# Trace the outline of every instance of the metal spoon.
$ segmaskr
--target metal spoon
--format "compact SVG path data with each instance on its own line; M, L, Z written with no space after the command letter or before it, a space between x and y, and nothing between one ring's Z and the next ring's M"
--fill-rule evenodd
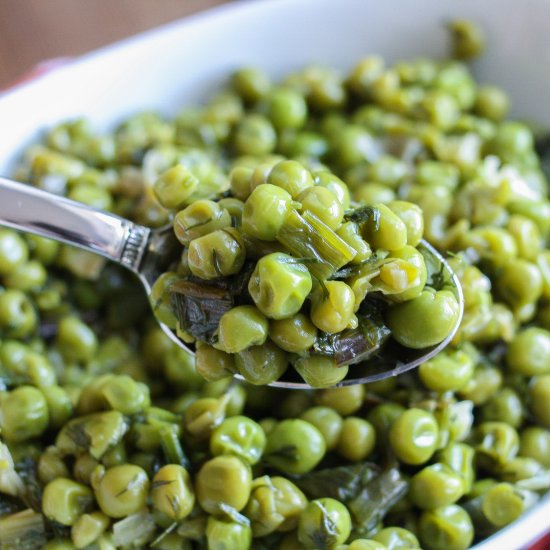
M158 277L169 269L181 248L170 226L153 230L119 217L21 183L0 177L0 225L45 237L84 249L102 256L128 269L138 276L147 294L151 293L152 286ZM460 316L451 334L438 345L426 349L414 350L392 343L385 346L382 353L350 368L348 377L337 385L342 386L372 382L400 374L416 367L434 356L446 347L452 339L461 321L464 302L461 287L456 275L439 252L423 240L420 249L426 258L441 265L444 275L453 287L460 306ZM288 369L283 377L270 385L284 388L307 389L308 385L301 381L294 369ZM160 323L163 330L177 345L192 352L169 327Z

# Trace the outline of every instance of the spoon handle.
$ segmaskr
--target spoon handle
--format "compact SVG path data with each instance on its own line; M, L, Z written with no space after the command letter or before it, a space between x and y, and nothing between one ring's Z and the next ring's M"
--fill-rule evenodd
M104 212L76 202L33 187L0 177L0 225L45 237L84 249L107 258L137 272L150 234L149 229L112 214Z

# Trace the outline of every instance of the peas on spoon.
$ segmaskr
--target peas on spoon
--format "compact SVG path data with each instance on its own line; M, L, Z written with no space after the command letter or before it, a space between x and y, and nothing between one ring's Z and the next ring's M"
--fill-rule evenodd
M418 366L436 355L450 343L460 323L464 306L462 292L457 276L441 255L423 239L417 248L439 279L445 283L443 290L425 288L413 299L403 302L395 301L387 314L386 340L390 329L393 337L384 347L365 347L369 337L364 326L347 329L350 337L338 339L328 332L324 333L327 337L313 348L312 360L307 364L299 363L302 370L307 367L307 384L300 377L297 369L276 368L278 379L255 375L251 382L295 389L361 384L394 376ZM156 281L163 277L167 285L178 285L166 275L179 258L181 246L171 225L153 230L119 217L11 180L0 177L0 225L69 244L102 256L128 269L138 277L150 297ZM303 323L286 315L286 309L284 319L273 321L258 347L273 345L271 341L288 341L288 350L276 348L290 356L294 348L292 331L304 332ZM230 247L234 256L227 273L234 273L242 264L239 250L244 246L231 227L215 227L205 246L212 249ZM326 309L317 324L330 326L332 286L338 281L328 282L330 290L324 289L327 295L318 294L311 307L317 312ZM307 288L302 292L295 286L297 293L287 305L292 316L300 315L295 300L302 302L311 284L307 277ZM166 334L180 347L192 351L165 322L158 321ZM393 271L386 269L380 277L380 284L389 289L395 282ZM299 264L283 264L277 269L296 278ZM337 376L316 357L332 359L341 376ZM257 290L259 296L263 296L262 279L258 276L252 294ZM248 367L235 370L235 376L247 379ZM201 299L200 285L193 282L199 304ZM175 317L182 318L175 300ZM279 262L284 254L272 253ZM266 341L268 334L273 330L274 339ZM354 288L353 293L361 292L361 288ZM246 332L238 338L247 338ZM316 329L311 325L314 338ZM228 333L233 340L237 335ZM353 319L351 308L348 316ZM309 268L315 278L316 272Z

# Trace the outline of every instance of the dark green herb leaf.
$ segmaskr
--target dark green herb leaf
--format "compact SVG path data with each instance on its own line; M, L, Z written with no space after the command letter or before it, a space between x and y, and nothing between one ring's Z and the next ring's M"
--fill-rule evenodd
M231 309L234 304L233 298L229 290L220 288L206 283L198 284L189 280L182 280L173 284L170 290L171 303L181 328L199 340L212 344L215 340L214 336L217 330L219 321L223 314Z
M321 550L328 550L334 547L338 534L338 526L330 516L328 512L318 500L315 504L322 510L322 521L318 531L313 534L312 539L314 543L314 548Z
M380 225L380 213L379 209L371 206L364 206L351 211L346 213L344 217L348 221L352 221L361 224L367 221L372 218L376 230L378 230Z
M328 497L343 501L347 501L356 496L364 485L380 473L380 468L374 464L366 462L347 466L342 466L311 472L295 480L295 482L298 486L310 499L314 499Z
M334 357L338 365L345 365L352 364L367 360L376 354L390 338L391 331L385 324L380 312L374 309L365 313L357 312L358 326L353 329L347 329L339 333L331 334L323 333L319 335L313 347L314 351L320 354Z
M351 500L346 503L354 520L355 525L360 526L361 532L369 532L377 524L382 521L388 511L398 500L404 496L408 488L408 483L403 477L398 468L394 467L384 470L365 485L357 495Z

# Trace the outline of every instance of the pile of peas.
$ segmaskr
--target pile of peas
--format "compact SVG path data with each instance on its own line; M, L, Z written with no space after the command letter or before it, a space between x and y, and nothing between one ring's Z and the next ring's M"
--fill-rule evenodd
M238 158L229 174L229 196L217 201L195 198L200 182L190 169L179 163L160 174L153 188L160 203L169 210L185 207L174 214L173 228L177 238L185 247L179 264L158 279L152 290L152 306L160 320L179 333L185 341L197 343L199 372L209 381L238 373L251 384L268 384L278 379L291 363L305 382L314 387L330 387L345 379L349 365L338 363L334 354L321 354L314 348L319 336L341 334L360 327L362 314L370 308L365 298L373 293L391 304L385 316L387 325L395 340L406 347L420 349L436 345L449 335L458 322L460 308L451 286L437 290L427 285L428 271L424 257L417 247L422 239L424 222L420 208L411 202L396 200L385 203L366 204L351 199L347 185L325 167L317 166L313 173L297 160L280 160L275 154L258 166L257 158ZM239 303L226 306L210 330L190 324L185 327L175 313L171 297L180 280L189 280L205 289L213 279L218 282L233 275L243 278L246 289L234 297ZM286 131L305 125L307 106L305 98L295 90L274 91L280 111L275 128ZM412 318L431 318L430 327L410 322ZM298 122L291 117L298 112L302 115ZM247 259L252 270L242 269ZM251 153L243 144L241 153Z
M263 71L247 67L234 73L227 88L203 107L183 110L173 121L148 112L130 117L111 134L98 135L84 120L66 122L47 131L42 144L29 148L16 176L26 182L156 228L181 218L188 207L203 204L212 230L193 239L213 238L215 224L223 217L226 238L235 238L226 217L244 220L247 201L282 167L330 181L326 188L317 180L312 205L348 193L351 202L397 213L422 211L424 237L443 251L450 251L465 294L465 317L451 347L412 373L362 386L302 391L286 391L234 380L234 356L209 344L197 344L197 359L173 344L156 324L138 283L129 274L89 254L40 238L0 229L0 548L63 550L161 549L258 550L377 550L407 548L463 550L520 517L550 488L550 200L532 132L525 124L506 120L509 98L495 86L476 84L463 61L418 59L389 66L373 55L360 61L345 77L328 67L308 67L274 84ZM475 25L455 23L455 54L466 59L478 51L481 38ZM172 177L185 184L193 203L168 205L163 189L172 188ZM416 311L408 320L420 334L432 331L437 321ZM188 252L178 269L209 269ZM154 309L166 320L173 313L161 292ZM271 318L268 333L278 346L288 331L272 329L280 321ZM294 327L305 334L313 319L305 316ZM256 342L250 353L267 346Z

